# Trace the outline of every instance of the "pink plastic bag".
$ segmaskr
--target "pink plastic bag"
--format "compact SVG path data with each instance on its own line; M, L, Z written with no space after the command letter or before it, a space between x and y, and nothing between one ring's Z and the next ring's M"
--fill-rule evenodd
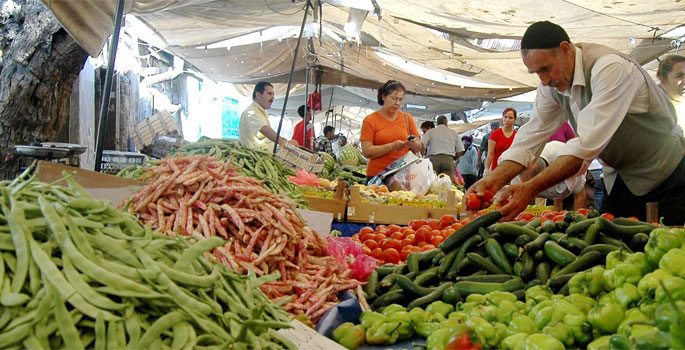
M327 254L335 258L338 263L349 268L351 270L350 277L361 281L365 281L370 273L376 269L376 260L363 252L362 246L355 242L350 237L327 237L326 240L328 244L326 247Z
M296 174L296 176L289 176L288 179L292 182L298 185L307 185L317 187L319 186L318 178L316 174L310 173L303 169L299 169Z

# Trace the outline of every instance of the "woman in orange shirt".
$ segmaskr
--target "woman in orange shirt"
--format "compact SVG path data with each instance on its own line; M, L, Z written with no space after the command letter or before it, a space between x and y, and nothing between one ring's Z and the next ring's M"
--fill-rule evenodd
M415 152L422 152L424 147L420 140L419 133L412 116L399 110L405 95L406 88L399 82L394 80L389 80L378 89L378 102L383 108L365 117L362 126L360 139L364 156L369 159L367 167L367 181L380 173L388 166L411 150Z

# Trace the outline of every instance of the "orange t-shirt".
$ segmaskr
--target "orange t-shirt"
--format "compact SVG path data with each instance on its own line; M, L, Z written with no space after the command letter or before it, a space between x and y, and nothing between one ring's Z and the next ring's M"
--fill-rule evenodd
M362 124L360 141L369 141L376 146L390 143L397 140L406 141L409 135L408 130L419 139L419 133L413 118L410 114L406 114L409 127L405 119L405 113L399 110L395 120L391 121L382 116L378 111L377 111L365 117ZM367 176L376 176L388 166L408 152L408 147L400 151L392 151L380 157L374 159L370 159L367 166Z

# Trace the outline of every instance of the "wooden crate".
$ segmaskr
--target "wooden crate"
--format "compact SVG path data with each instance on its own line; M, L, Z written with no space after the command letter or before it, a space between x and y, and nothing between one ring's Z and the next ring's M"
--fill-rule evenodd
M350 187L350 200L347 206L347 221L352 222L358 222L376 224L388 224L407 225L410 220L419 219L439 219L445 215L453 215L458 218L460 211L457 204L456 194L453 190L448 192L447 204L447 208L438 208L401 206L362 202L359 185Z
M159 135L178 137L182 137L182 128L174 121L172 116L165 110L164 110L157 113L151 117L139 123L135 126L131 128L130 133L138 150L142 150L146 146L152 145L155 138Z
M336 194L335 198L322 198L304 195L303 198L308 201L312 210L329 213L332 213L334 221L344 221L347 207L346 182L340 180L336 189Z

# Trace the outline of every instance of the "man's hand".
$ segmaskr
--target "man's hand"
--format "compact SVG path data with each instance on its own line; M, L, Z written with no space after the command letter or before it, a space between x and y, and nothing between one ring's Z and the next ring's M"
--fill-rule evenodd
M535 188L528 182L519 184L507 186L500 194L498 200L504 202L509 201L501 210L503 214L502 221L512 221L518 214L526 209L528 205L540 191Z
M422 147L421 141L417 140L412 140L414 141L406 141L405 144L412 152L417 152L421 151Z
M519 164L511 161L505 161L497 167L494 171L473 184L467 191L463 197L467 199L469 194L474 193L483 198L488 190L493 194L495 194L521 171L526 168ZM466 200L462 201L464 211L468 210Z

